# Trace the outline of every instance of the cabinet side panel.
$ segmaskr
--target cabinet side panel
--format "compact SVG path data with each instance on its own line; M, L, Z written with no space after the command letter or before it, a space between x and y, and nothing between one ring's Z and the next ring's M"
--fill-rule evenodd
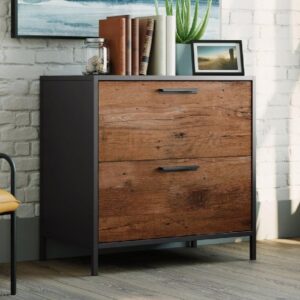
M95 145L95 135L97 120L95 105L94 85L92 80L41 80L41 87L41 236L49 237L69 242L73 242L87 246L91 246L93 242L94 211L93 207L94 201L97 197L97 188L95 188L95 179L97 183L97 163L95 163L95 149L97 149L97 142Z

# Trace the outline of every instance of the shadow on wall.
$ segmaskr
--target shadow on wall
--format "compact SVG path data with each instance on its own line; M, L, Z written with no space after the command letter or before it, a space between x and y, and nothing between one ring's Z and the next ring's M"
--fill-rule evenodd
M293 105L293 94L295 94L297 82L299 81L299 74L295 79L294 83L291 87L291 94L289 98L289 114L287 131L288 137L288 153L289 157L288 168L288 174L287 183L289 200L278 201L277 211L278 225L278 237L300 237L300 208L299 197L300 197L298 184L300 175L300 172L295 171L295 165L296 167L300 158L295 157L294 152L294 147L297 147L297 138L299 138L299 129L294 128L295 125L293 121L299 119L300 115L299 116L298 108ZM293 28L294 27L290 26L290 46L293 50L293 54L300 52L300 44L298 44L294 51L293 43ZM290 76L288 73L288 77Z
M296 157L294 149L299 148L299 129L295 128L300 116L297 106L293 106L292 97L296 94L297 82L299 82L299 71L293 67L293 61L300 49L299 44L295 46L292 17L292 6L288 12L289 20L274 26L272 35L274 48L267 52L258 50L260 59L256 67L255 73L258 73L258 101L264 102L264 112L257 111L259 128L257 146L259 156L265 158L258 162L258 197L257 214L258 218L257 227L259 239L265 239L289 237L300 237L300 207L299 203L300 195L300 172L295 170L300 161L300 157ZM277 15L281 8L275 7ZM259 1L256 1L256 7L259 8ZM267 76L268 82L264 81ZM263 107L258 106L258 110Z
M278 236L281 237L299 237L300 235L299 233L300 229L300 206L299 204L296 210L297 211L292 212L292 200L287 200L289 201L280 201L278 204Z

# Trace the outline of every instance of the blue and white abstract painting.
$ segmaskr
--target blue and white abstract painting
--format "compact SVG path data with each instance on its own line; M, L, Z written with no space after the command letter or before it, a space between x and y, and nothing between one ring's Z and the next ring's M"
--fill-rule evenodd
M98 20L103 19L111 15L118 15L129 14L133 16L146 16L155 14L154 4L154 0L17 0L16 19L17 17L17 36L54 36L77 37L94 37L98 35ZM205 37L207 39L216 39L220 38L220 17L219 0L213 0L213 5L207 30ZM200 18L204 13L207 2L207 0L200 0ZM159 0L160 12L164 14L164 0Z

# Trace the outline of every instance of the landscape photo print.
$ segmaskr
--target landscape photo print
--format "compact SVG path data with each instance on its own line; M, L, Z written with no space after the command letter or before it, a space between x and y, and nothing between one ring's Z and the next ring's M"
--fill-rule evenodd
M220 75L244 75L243 57L242 46L242 41L210 41L204 40L202 41L197 41L193 42L192 46L193 52L193 65L195 74Z
M104 19L108 16L129 14L133 17L155 15L155 0L12 0L12 37L65 37L76 38L97 37L99 30L98 25L100 19ZM207 29L204 38L211 39L216 39L220 38L220 0L212 0L212 5ZM199 18L202 18L207 5L207 0L199 0L200 5L199 14ZM165 0L158 0L159 10L159 14L165 14ZM193 5L196 0L192 0Z

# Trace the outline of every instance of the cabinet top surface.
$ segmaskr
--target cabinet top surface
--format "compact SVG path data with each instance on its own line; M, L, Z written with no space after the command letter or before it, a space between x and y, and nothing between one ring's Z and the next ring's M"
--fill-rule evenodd
M85 76L81 75L71 76L41 76L41 80L45 80L49 81L54 80L54 81L59 80L64 80L68 81L70 80L75 81L73 80L84 81L253 81L255 78L252 76L129 76L109 75Z

